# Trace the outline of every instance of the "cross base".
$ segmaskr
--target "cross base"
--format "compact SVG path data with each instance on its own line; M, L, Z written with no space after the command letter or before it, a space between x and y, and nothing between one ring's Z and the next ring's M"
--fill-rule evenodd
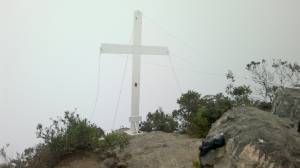
M133 116L129 117L129 120L131 125L130 126L130 130L126 133L133 135L138 134L139 132L139 124L142 119L142 117L140 116Z

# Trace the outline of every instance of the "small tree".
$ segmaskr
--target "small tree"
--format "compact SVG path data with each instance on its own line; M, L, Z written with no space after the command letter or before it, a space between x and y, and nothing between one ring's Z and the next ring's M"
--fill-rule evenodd
M234 74L229 70L227 74L226 75L227 81L228 79L230 83L227 85L226 90L225 92L230 96L231 96L233 103L234 104L238 106L244 104L250 104L250 96L252 92L253 91L249 88L251 87L247 85L234 86L235 80Z
M200 94L194 91L189 91L183 94L177 101L179 105L179 109L173 111L173 117L179 122L181 131L193 137L205 137L213 122L215 122L219 118L229 109L231 108L231 103L229 99L222 94L218 94L214 96L205 96L201 98Z
M52 120L52 126L43 128L42 124L38 124L37 129L37 137L43 139L46 145L48 145L50 150L54 152L62 153L66 154L74 152L76 150L92 150L99 146L99 139L104 136L104 131L100 128L95 125L90 123L87 119L81 119L78 114L67 112L65 112L64 117L56 120Z
M187 134L193 137L205 137L207 134L210 128L208 119L205 115L206 111L207 113L207 109L204 105L203 107L199 108L196 113L195 116L191 117L191 119L188 125L187 126L186 130Z
M85 119L81 119L78 114L67 112L64 113L64 117L58 117L56 121L52 119L52 124L48 127L44 127L40 124L38 124L37 129L37 137L43 139L45 148L41 148L45 151L39 152L44 154L47 150L48 156L45 161L48 165L49 168L57 164L61 159L69 154L75 153L77 151L88 151L92 152L100 146L100 138L104 137L104 131L100 128Z
M186 93L182 94L180 98L177 100L178 106L179 104L179 109L175 110L172 112L172 116L177 120L179 124L179 128L184 132L186 131L186 129L190 123L191 120L193 116L195 116L198 110L201 106L201 95L194 91L190 90Z
M148 113L146 121L143 122L142 121L140 130L143 131L149 132L152 131L161 131L169 133L173 132L177 129L178 125L178 123L169 115L164 113L162 109L160 108L153 113Z
M259 86L258 89L258 94L263 97L264 101L268 102L272 102L274 98L275 93L278 87L283 87L292 86L300 83L300 68L299 64L281 60L282 59L273 60L271 67L267 62L267 61L263 59L263 60L255 62L256 61L251 61L250 63L246 65L246 69L250 72L252 76L252 80Z
M203 117L205 117L208 121L209 125L207 126L211 127L211 124L215 122L218 119L227 111L232 108L232 104L229 98L225 96L221 93L220 93L208 98L203 98L205 110L203 112Z
M12 166L11 160L7 155L7 151L6 151L9 146L9 144L6 144L6 145L0 148L0 161L5 163L0 163L0 168L14 168L13 164Z

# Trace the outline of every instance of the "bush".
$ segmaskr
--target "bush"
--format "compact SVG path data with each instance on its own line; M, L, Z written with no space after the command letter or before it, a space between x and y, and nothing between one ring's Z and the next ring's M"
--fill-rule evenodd
M189 91L183 95L176 101L179 105L179 109L173 111L173 117L179 122L179 127L183 133L186 133L191 136L201 138L206 136L212 124L213 123L222 116L223 112L224 113L232 107L230 99L222 94L221 93L214 96L207 96L201 97L201 95L194 91Z
M140 130L143 131L149 132L152 131L161 131L169 133L173 132L177 129L178 125L178 124L172 117L167 114L166 115L160 107L158 110L157 110L153 113L148 113L146 121L143 122L142 121Z
M57 165L61 160L70 155L80 152L84 153L87 152L98 154L102 154L103 158L104 159L108 157L114 157L116 156L114 152L116 148L123 149L129 143L129 139L126 133L115 133L115 132L105 135L103 130L95 125L90 123L87 119L81 119L78 114L67 112L66 111L63 118L59 117L55 120L52 119L52 124L48 127L44 127L40 124L38 124L37 129L37 137L42 139L44 141L35 147L25 149L22 154L18 154L15 159L9 159L6 155L5 149L9 146L4 147L0 149L0 158L3 157L6 163L4 164L0 164L0 168L51 168Z
M37 137L43 139L45 144L49 150L52 156L54 156L54 160L59 160L63 157L69 154L73 153L77 151L92 151L98 147L100 143L99 139L104 136L104 131L100 128L93 124L92 124L85 119L81 119L78 114L67 112L66 111L63 118L57 118L57 120L52 120L52 124L48 127L43 128L42 124L38 124L37 129Z
M125 133L112 132L112 133L107 134L102 142L102 148L100 149L106 149L106 150L110 149L119 148L121 150L123 150L125 146L127 146L129 143L129 138L127 134Z
M188 125L187 124L186 133L189 135L193 137L204 137L206 136L208 132L210 127L209 124L207 117L206 118L204 114L207 110L206 106L201 108L199 108L195 116L191 117L191 119Z
M200 94L194 91L189 91L186 93L182 94L180 98L177 100L177 104L179 104L179 109L173 111L172 114L173 118L179 123L179 128L183 133L187 131L186 129L188 128L191 123L191 119L195 116L198 110L201 106L202 105L201 98L200 99L201 95Z
M34 155L33 159L27 158L31 165L46 165L46 167L52 167L59 163L63 158L69 155L79 152L106 153L110 150L118 147L123 149L129 142L127 135L124 133L113 133L105 135L103 130L95 125L90 123L87 119L81 119L78 114L67 112L65 112L64 117L58 117L57 120L52 120L52 124L48 127L44 127L40 124L38 124L37 129L37 137L43 139L44 142L38 146L33 150ZM37 167L42 167L40 166L34 166Z
M232 103L229 98L225 96L221 93L217 94L216 95L209 98L202 98L203 100L203 106L207 109L203 111L203 117L207 118L208 122L209 122L209 126L222 116L225 112L232 108Z
M252 90L251 90L250 86L246 85L235 86L235 78L233 72L229 70L227 74L226 75L227 81L228 79L230 83L227 85L226 90L225 92L231 97L232 103L233 104L237 106L244 105L249 105L251 104L250 95L252 94Z
M199 168L200 166L200 164L198 160L193 160L195 161L192 161L193 168Z
M5 163L0 163L0 168L13 168L13 166L10 162L11 159L7 156L7 154L6 150L9 146L9 144L6 144L6 145L0 148L0 161Z

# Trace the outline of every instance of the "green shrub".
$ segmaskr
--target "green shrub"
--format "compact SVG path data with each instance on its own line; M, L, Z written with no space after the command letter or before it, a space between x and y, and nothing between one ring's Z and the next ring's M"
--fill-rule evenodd
M11 159L6 156L6 149L8 146L0 148L0 159L3 158L6 164L0 164L0 168L50 168L54 167L63 159L69 155L75 154L79 152L85 152L98 154L102 154L103 159L116 156L115 151L116 148L123 149L129 142L128 134L115 132L105 135L103 130L85 119L81 119L78 114L67 112L65 112L63 117L59 117L55 120L51 119L52 123L49 127L44 127L39 123L37 127L37 137L42 139L43 142L32 148L26 148L22 154L18 154L15 159Z
M233 72L229 70L227 74L226 75L227 80L229 80L229 83L226 87L225 93L226 92L231 98L232 104L236 105L234 106L246 105L250 105L252 102L250 98L250 96L252 93L252 91L249 85L244 85L234 86L236 85L235 82L236 81Z
M230 109L232 105L228 97L226 97L221 93L214 96L207 96L201 97L201 95L194 91L189 91L183 94L177 101L179 105L179 109L173 111L172 116L178 121L180 130L184 133L186 133L191 136L201 138L206 136L211 126L217 119L221 117L223 113Z
M52 124L48 127L44 127L40 124L38 124L37 129L37 137L43 139L45 146L43 149L42 153L46 151L49 155L48 157L49 161L49 165L55 165L59 161L66 155L74 153L78 151L87 151L92 152L100 146L100 138L104 138L104 131L100 128L95 125L90 123L87 119L81 119L78 114L67 112L66 111L63 118L58 117L57 120L52 120Z
M169 133L173 132L177 129L178 125L178 123L169 115L164 113L162 109L160 108L153 113L148 113L146 121L143 122L142 121L140 130L143 131L149 132L152 131L161 131Z
M225 112L232 108L232 104L229 98L225 96L221 93L220 93L208 98L202 98L202 102L203 104L201 108L205 107L207 109L203 111L203 117L204 117L208 120L209 124L209 126L222 116Z
M65 111L64 118L59 118L56 120L52 120L52 126L44 128L40 123L37 127L37 137L43 139L46 145L48 145L50 150L54 152L58 151L65 153L71 153L75 150L87 150L89 151L99 146L99 139L104 136L104 131L100 128L95 125L90 123L87 119L81 119L78 114L66 112Z
M204 115L204 114L207 110L206 107L201 107L203 108L199 108L196 114L191 119L188 125L187 126L186 130L187 134L193 137L205 137L207 134L209 130L209 124L208 120Z
M118 148L122 150L123 150L125 146L127 146L129 143L129 138L127 134L125 133L111 132L113 133L110 133L105 136L103 141L102 142L102 149L107 149L105 150L110 149Z
M198 160L195 160L192 162L193 168L199 168L200 166L200 164Z

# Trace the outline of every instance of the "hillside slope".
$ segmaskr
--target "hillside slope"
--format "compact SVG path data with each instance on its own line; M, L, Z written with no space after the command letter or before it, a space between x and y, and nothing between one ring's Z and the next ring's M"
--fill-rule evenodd
M98 156L86 154L82 156L76 156L72 158L69 158L61 162L62 163L55 168L77 168L81 167L88 168L99 168L118 167L141 168L175 168L192 167L192 162L198 160L198 148L201 142L199 139L195 139L187 137L188 136L173 133L153 132L149 133L145 133L131 137L130 143L125 149L125 150L117 154L117 160L115 159L109 158L103 161L99 161Z

